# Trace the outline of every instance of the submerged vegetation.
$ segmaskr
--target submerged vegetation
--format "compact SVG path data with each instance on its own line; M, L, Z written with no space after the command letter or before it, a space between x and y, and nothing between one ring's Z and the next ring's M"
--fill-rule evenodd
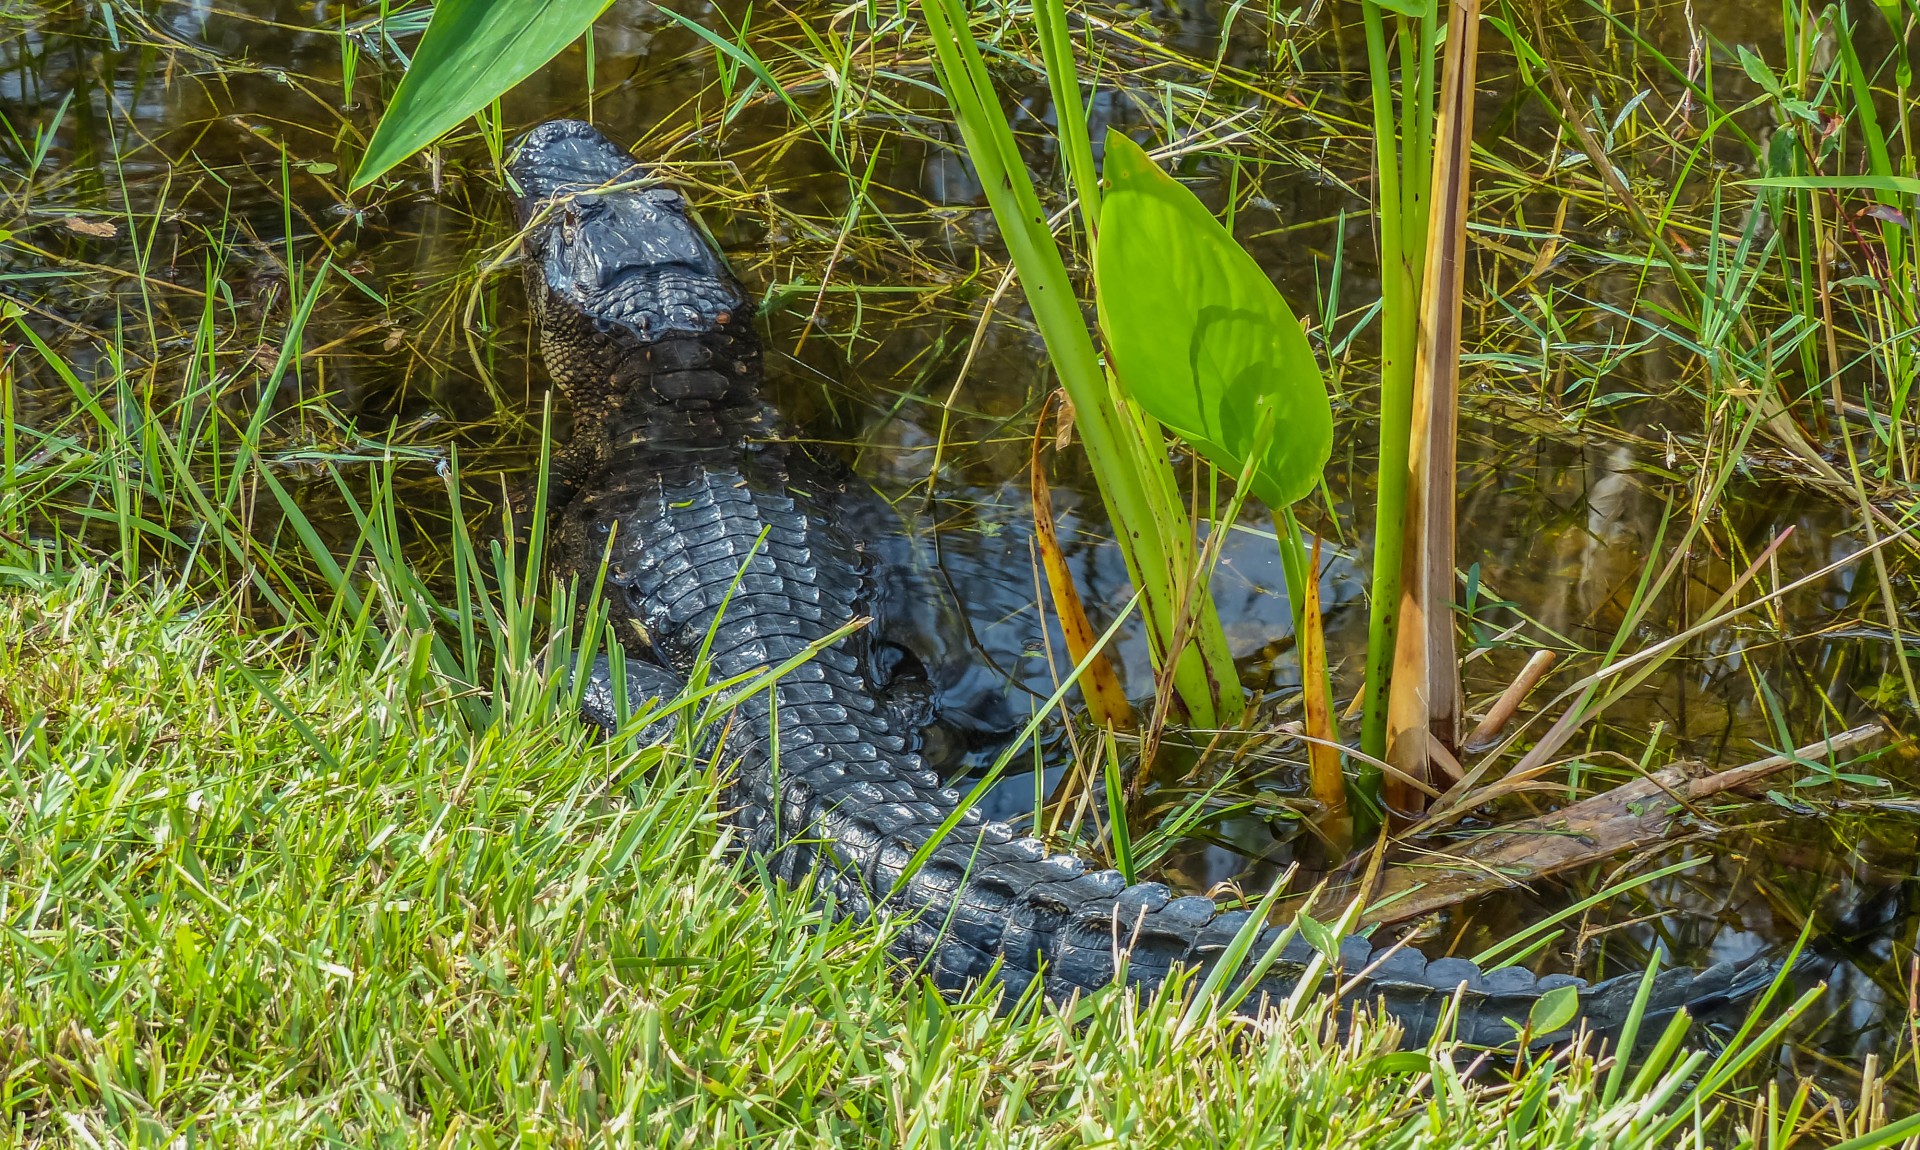
M592 34L521 45L520 86L389 147L375 124L424 50L425 5L217 5L113 0L0 11L0 584L0 1116L13 1139L109 1144L892 1144L1891 1145L1913 1134L1920 773L1913 766L1919 309L1910 64L1920 6L1503 0L1484 9L1460 288L1459 554L1437 557L1474 733L1413 787L1425 814L1348 864L1324 782L1336 746L1356 781L1381 760L1399 519L1425 276L1444 8L1406 0L1138 9L1103 4L549 5ZM552 424L514 276L497 164L518 128L560 113L593 117L689 192L761 296L783 404L917 522L958 613L929 624L966 654L929 755L958 776L1000 778L988 801L1135 876L1246 899L1298 864L1428 949L1593 973L1786 950L1804 937L1835 992L1803 970L1724 1053L1684 1053L1713 1035L1676 1031L1628 1064L1587 1049L1497 1063L1445 1047L1398 1054L1380 1027L1334 1036L1322 1004L1248 1035L1171 995L1135 1011L1112 991L1064 1012L944 1001L888 967L885 930L837 926L727 852L715 801L726 764L588 739L572 719L580 667L611 641L592 588L548 583L538 545L501 528L506 492L532 489ZM1213 213L1290 305L1333 402L1332 466L1270 490L1236 468L1287 428L1187 426L1109 380L1153 297L1134 298L1121 342L1091 324L1104 196L1094 170ZM1112 625L1104 716L1144 715L1137 731L1080 724L1049 706ZM432 16L474 32L500 6L445 0ZM679 722L721 721L726 683L680 703ZM1165 422L1220 467L1166 451ZM1236 522L1255 492L1275 515Z

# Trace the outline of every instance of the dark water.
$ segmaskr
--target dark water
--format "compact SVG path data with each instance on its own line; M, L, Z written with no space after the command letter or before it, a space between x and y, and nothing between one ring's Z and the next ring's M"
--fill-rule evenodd
M298 285L333 267L269 431L267 461L328 529L347 533L322 464L352 475L393 456L419 564L431 571L449 530L439 469L457 449L476 523L533 467L544 388L515 276L492 265L511 232L485 143L470 126L375 193L347 199L343 185L422 20L329 4L34 6L0 15L0 105L23 146L1 142L0 289L92 388L109 394L117 361L138 387L165 390L210 369L213 403L239 418L256 408ZM975 721L938 744L956 772L992 752L991 731L1021 722L1063 669L1060 643L1037 608L1025 461L1048 379L1042 346L1010 296L981 328L1002 264L972 171L952 148L923 57L857 13L755 14L753 41L811 120L803 126L740 71L728 86L712 48L648 5L622 0L597 25L591 71L578 45L503 101L507 132L554 115L587 115L689 186L741 274L763 294L773 387L786 411L899 505L964 607L970 656L947 701ZM1539 173L1554 136L1491 37L1483 75L1483 164L1467 313L1471 339L1460 483L1460 565L1475 569L1469 709L1485 707L1539 644L1590 670L1620 623L1670 507L1669 548L1700 485L1704 434L1726 435L1696 356L1601 309L1663 291L1615 256L1638 250L1588 181L1565 209L1566 247L1534 276L1495 246L1538 254L1570 197ZM1336 361L1337 444L1325 505L1302 510L1329 545L1328 628L1342 702L1358 688L1374 455L1368 305L1376 296L1364 142L1355 138L1354 32L1239 8L1223 43L1219 9L1112 10L1128 36L1110 49L1125 77L1093 97L1095 123L1149 138L1197 139L1177 168L1222 208ZM1703 865L1597 907L1539 961L1593 975L1631 968L1654 946L1695 964L1782 948L1808 924L1834 981L1822 1022L1782 1055L1796 1070L1838 1075L1867 1052L1892 1050L1904 1023L1917 843L1909 759L1890 753L1855 769L1888 785L1791 789L1782 775L1780 799L1713 815L1723 832L1574 880L1478 903L1429 931L1427 948L1465 953L1632 871L1696 855ZM1683 757L1731 767L1878 718L1911 730L1872 570L1857 565L1705 635L1570 749L1604 782ZM1630 651L1685 628L1771 540L1793 529L1758 583L1769 589L1857 550L1865 538L1845 502L1792 479L1778 452L1755 444L1669 593L1628 641ZM1140 826L1212 785L1226 814L1174 847L1158 875L1183 888L1270 878L1300 851L1301 755L1283 739L1234 735L1201 762L1173 755L1154 773ZM1298 689L1282 575L1270 537L1234 531L1215 588L1234 652L1275 722L1291 717ZM1609 118L1649 83L1649 106L1666 115L1678 93L1630 43L1570 6L1559 49L1588 69ZM1071 454L1058 465L1054 498L1085 596L1099 614L1126 600L1124 572ZM54 428L74 410L70 390L9 332L11 403L22 428ZM1778 7L1724 3L1698 13L1706 49L1726 72L1732 43L1780 58ZM1045 775L1005 782L991 799L1001 815L1029 816L1073 756L1056 730ZM1633 18L1653 45L1683 60L1695 42L1677 4L1639 4ZM1023 132L1051 120L1042 79L997 56ZM1120 645L1123 676L1137 699L1152 694L1143 641L1130 629ZM852 46L832 69L805 63L801 21ZM1647 180L1674 175L1665 151L1636 152L1623 131L1622 162ZM1037 132L1025 140L1046 195L1061 202L1054 158ZM1239 69L1196 104L1204 78L1175 53ZM746 13L733 4L687 12L727 37ZM208 314L217 353L196 369L190 335ZM1680 184L1680 212L1709 212L1710 191ZM18 484L51 465L51 446L23 454ZM1900 604L1915 601L1902 556L1889 551ZM1864 365L1846 386L1871 402L1882 385ZM35 132L51 134L42 164L30 171ZM1564 323L1541 348L1544 319Z

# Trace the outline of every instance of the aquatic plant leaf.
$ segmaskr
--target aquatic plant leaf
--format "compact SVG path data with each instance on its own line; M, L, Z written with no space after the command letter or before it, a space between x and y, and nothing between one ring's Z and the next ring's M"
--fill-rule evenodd
M360 189L483 108L557 56L568 45L587 31L612 0L439 0L407 71L383 116L350 183L349 191Z
M1214 602L1208 593L1194 597L1198 615L1191 629L1180 622L1184 592L1176 582L1177 560L1191 545L1192 529L1182 502L1164 497L1175 485L1159 427L1138 416L1137 405L1117 404L1106 372L1102 370L1076 288L1068 273L981 50L970 29L971 11L962 0L917 0L937 62L936 75L947 100L1061 384L1071 399L1080 441L1116 528L1130 575L1142 592L1142 609L1156 668L1172 667L1176 692L1196 726L1233 725L1246 705Z
M1331 409L1321 372L1297 319L1265 273L1189 190L1159 169L1138 145L1118 132L1107 136L1105 175L1111 187L1103 201L1095 253L1095 274L1100 322L1117 374L1131 397L1155 419L1181 434L1200 453L1229 474L1240 475L1257 449L1252 489L1275 510L1292 504L1313 490L1332 450ZM1264 409L1272 409L1273 430L1262 449L1255 444Z
M1340 935L1302 909L1295 917L1294 924L1300 934L1316 950L1330 959L1338 959Z
M1776 76L1763 59L1751 49L1743 45L1737 48L1737 57L1747 75L1755 84L1776 97L1782 96L1784 90L1780 78Z
M1560 1031L1573 1021L1579 1010L1578 988L1568 985L1550 990L1537 999L1530 1010L1527 1027L1533 1035L1548 1035Z

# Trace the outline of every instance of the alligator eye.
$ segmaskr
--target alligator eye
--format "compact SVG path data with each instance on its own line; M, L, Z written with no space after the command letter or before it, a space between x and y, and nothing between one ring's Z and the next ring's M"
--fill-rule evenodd
M571 244L575 237L580 219L577 206L570 201L565 207L562 214L561 227L563 241Z

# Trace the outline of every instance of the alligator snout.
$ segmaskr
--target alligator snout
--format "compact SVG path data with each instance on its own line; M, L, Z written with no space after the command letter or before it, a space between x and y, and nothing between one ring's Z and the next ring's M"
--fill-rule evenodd
M507 168L522 191L518 201L523 223L542 201L618 181L624 176L637 180L644 174L631 157L590 124L576 120L548 121L528 131L516 142Z
M600 365L603 375L614 372L640 346L677 335L698 336L723 329L745 314L746 296L676 190L660 184L644 185L648 173L608 138L583 121L563 120L540 125L521 138L508 168L521 190L516 206L527 237L529 291L542 299L540 314L573 316L581 333L590 330L610 336L609 353L621 359ZM662 389L668 399L693 398L683 387ZM593 354L586 346L572 350Z

